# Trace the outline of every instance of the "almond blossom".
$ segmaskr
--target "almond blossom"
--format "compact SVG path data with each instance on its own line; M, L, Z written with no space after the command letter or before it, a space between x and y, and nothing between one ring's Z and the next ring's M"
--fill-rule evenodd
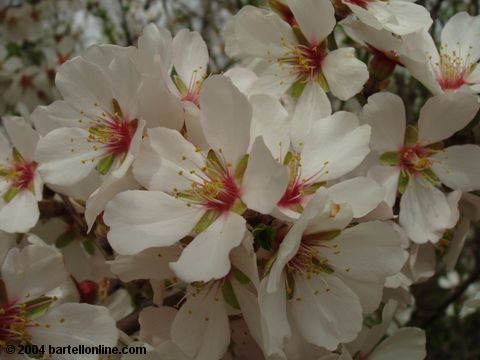
M256 138L249 155L251 107L246 99L226 77L212 76L203 85L200 96L201 120L210 148L208 152L197 149L178 132L170 129L162 128L151 129L143 143L140 155L134 166L134 172L138 181L151 191L132 191L119 194L107 206L104 219L111 229L108 235L112 247L119 253L125 255L137 253L150 247L161 246L170 246L188 235L195 229L197 235L185 249L177 262L170 265L179 277L188 282L207 281L225 276L231 267L228 258L229 251L239 245L245 234L245 220L240 216L248 208L264 213L269 213L283 194L288 180L287 170L275 161L261 138ZM209 257L209 261L196 262L197 267L192 266L196 257ZM141 222L134 214L143 213ZM132 237L139 238L135 243L131 241Z
M348 204L337 204L329 198L326 191L319 191L311 201L298 221L294 223L281 241L276 256L271 259L266 277L261 281L259 298L262 315L268 334L268 354L282 354L283 340L291 336L290 322L295 322L302 336L308 342L334 351L339 343L352 341L361 330L362 312L368 313L376 309L380 303L382 291L386 277L398 273L404 262L399 236L391 226L380 222L364 223L345 229L352 219L352 211Z
M363 111L363 120L372 126L372 147L379 155L381 161L386 165L374 166L369 171L369 176L381 183L386 190L385 201L389 206L394 206L398 190L401 194L399 221L410 239L416 243L437 242L445 230L454 227L458 220L458 202L462 191L473 191L480 187L477 162L480 155L480 147L476 145L459 145L443 148L441 141L447 139L470 122L480 107L475 95L461 92L440 95L429 99L421 110L418 122L418 129L411 127L406 128L405 119L405 112L402 101L398 96L390 93L381 93L371 96ZM455 191L447 195L442 190L442 184Z
M233 19L233 33L230 41L234 41L243 56L262 58L270 64L260 77L255 86L255 92L269 93L275 96L280 96L296 84L298 88L311 86L317 81L321 86L320 98L323 104L328 101L325 92L330 91L337 97L345 101L360 91L368 78L368 74L365 64L356 59L353 48L341 48L329 52L327 38L335 26L334 8L329 0L317 0L305 1L289 0L287 3L291 16L287 18L279 16L274 13L247 6L240 11Z

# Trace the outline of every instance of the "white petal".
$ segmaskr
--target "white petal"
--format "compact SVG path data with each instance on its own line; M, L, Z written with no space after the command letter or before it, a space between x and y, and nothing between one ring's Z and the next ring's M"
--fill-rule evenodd
M348 203L352 208L354 217L358 218L364 216L374 209L382 200L384 196L384 191L380 185L373 180L366 177L357 177L336 184L328 188L328 195L337 203Z
M425 243L429 241L436 243L440 238L451 220L451 209L444 194L432 185L424 181L422 182L415 178L411 178L407 188L401 199L400 206L399 222L405 230L409 238L416 243Z
M177 260L181 253L180 248L174 246L170 247L159 248L159 247L146 249L134 255L119 256L114 260L107 263L111 266L111 271L123 281L127 282L139 279L148 279L163 280L174 277L174 273L170 270L169 262Z
M441 38L441 43L446 46L446 51L451 52L456 51L457 55L469 59L471 63L477 62L480 57L480 47L477 40L480 36L480 18L476 16L471 16L465 12L459 12L450 18L442 29Z
M178 312L171 329L171 335L172 339L186 354L199 360L203 360L220 359L227 350L230 340L230 333L229 324L222 293L217 285L205 288L194 296L188 296L186 301Z
M373 95L368 98L368 102L364 107L362 115L362 119L364 123L371 125L372 129L372 134L371 143L372 149L380 152L391 151L396 151L404 142L404 138L406 122L405 110L402 99L398 96L394 94L386 92L381 92Z
M139 101L140 107L139 112L140 116L146 120L148 129L160 126L180 130L184 123L184 117L183 108L180 100L175 95L170 92L165 83L160 77L156 76L149 77L144 76L138 92Z
M200 92L201 122L204 129L205 136L212 149L216 151L222 150L225 155L225 158L235 166L246 153L250 140L250 126L252 115L252 108L245 96L237 89L227 77L216 75L207 79L204 83Z
M8 135L11 140L12 144L20 153L26 160L33 160L37 143L39 138L39 136L35 130L21 117L3 116L2 120Z
M160 59L163 67L164 66L167 72L169 71L172 65L171 53L172 43L172 37L169 30L158 26L152 23L145 27L142 34L138 39L138 52L139 68L144 69L148 72L152 70L151 67L154 61L155 60Z
M141 75L137 70L133 61L126 56L117 56L112 62L109 67L110 73L112 80L112 93L114 99L116 99L122 111L124 118L130 120L137 118L139 105L138 100L138 91L141 81Z
M240 91L246 95L248 95L253 85L258 78L257 74L253 71L248 68L240 67L232 67L223 74L232 80L233 83Z
M329 264L337 271L345 276L364 281L376 282L383 284L386 278L399 272L404 264L404 252L401 246L401 238L391 225L383 222L375 221L360 224L342 231L340 235L328 243L329 246L322 250L322 255L329 260Z
M91 346L96 346L101 345L111 347L116 345L118 336L118 331L114 321L105 307L86 304L67 303L51 309L43 316L35 321L39 323L39 326L29 328L29 333L32 337L32 343L40 345L65 346L76 346L80 345ZM82 355L82 359L97 359L99 355Z
M281 157L287 153L290 145L290 122L288 117L288 113L279 100L268 95L264 94L259 94L250 96L249 100L252 105L253 111L253 117L251 125L251 142L255 141L256 137L262 136L265 144L277 161L282 161Z
M292 11L299 26L305 36L311 45L318 45L332 32L336 22L335 15L335 11L330 0L287 0L287 3Z
M381 6L392 15L390 17L382 21L384 28L398 35L404 35L422 30L428 30L433 22L427 9L420 5L408 2L409 1L393 1L387 3L375 2L375 6Z
M480 146L476 145L455 145L447 148L432 157L433 163L431 167L434 172L444 184L453 189L458 189L466 192L480 189Z
M0 229L7 232L12 233L18 232L21 233L25 233L35 226L40 217L40 213L35 195L27 189L28 190L23 190L16 194L14 198L4 205L0 210Z
M293 316L299 327L301 333L307 342L326 348L331 351L336 349L339 343L352 341L360 331L362 326L362 310L358 297L340 280L334 276L326 274L313 275L309 281L301 276L295 276L295 287L291 305Z
M400 173L400 169L398 167L382 166L373 166L368 172L368 177L372 178L379 184L383 187L384 191L384 201L389 207L393 207L396 201L397 191Z
M425 333L422 329L409 327L399 329L379 345L369 356L369 360L399 360L403 359L416 360L423 360L426 356L426 340Z
M293 85L298 78L297 74L293 70L292 66L278 63L273 63L263 71L256 82L252 85L251 95L256 94L266 94L274 97L278 99L286 93L289 88Z
M423 144L431 144L448 138L458 131L464 128L474 117L480 107L476 95L465 92L449 92L430 98L421 109L418 122L419 138L419 142Z
M209 57L207 46L199 33L195 31L190 31L186 29L183 29L177 33L173 40L172 47L172 51L173 63L176 71L187 87L191 85L195 85L195 81L201 81L206 74Z
M133 172L136 178L142 185L151 190L161 190L171 193L175 193L174 189L181 190L191 189L192 182L200 182L199 178L190 172L196 172L204 166L205 159L203 155L196 151L195 147L182 136L178 131L164 128L148 129L148 135L143 141L138 157L133 165Z
M87 142L89 134L86 130L78 128L59 128L49 133L39 141L36 152L36 161L40 164L38 170L45 182L63 186L72 185L84 179L90 174L97 164L101 157L102 150L94 150L91 143Z
M177 314L177 310L171 307L163 306L161 307L149 307L145 308L141 311L139 316L140 330L139 336L141 340L146 341L154 346L159 345L165 341L170 340L170 328Z
M110 228L108 235L109 242L118 253L124 255L134 254L150 247L168 246L173 244L189 234L192 229L204 213L204 210L194 207L188 207L186 203L162 192L133 190L121 193L117 195L107 204L104 215L104 221Z
M85 211L84 215L89 231L95 222L97 217L105 208L106 203L119 193L128 190L138 189L140 187L129 171L125 176L119 179L112 176L108 177L96 191L90 195L85 205Z
M317 82L309 81L302 93L296 105L292 118L291 125L292 141L295 148L301 148L300 144L304 142L307 137L314 122L317 120L331 115L332 111L330 102L325 92Z
M351 113L341 111L336 113L329 117L320 120L315 123L306 141L303 149L301 153L302 169L302 178L306 178L314 177L313 181L325 181L334 179L339 177L354 169L365 157L369 153L370 125L365 125L359 126L357 117Z
M264 214L269 214L273 209L284 194L288 184L289 178L289 173L288 168L279 163L273 158L262 137L258 137L252 147L242 184L242 199L249 208Z
M322 65L322 70L332 93L338 98L345 101L349 99L361 91L369 76L368 70L366 65L355 57L355 50L352 48L342 48L330 52L326 57Z
M28 245L21 250L14 248L9 251L5 259L1 270L2 278L5 284L9 300L26 301L31 300L43 295L54 288L58 286L67 279L68 274L63 263L63 258L60 252L53 247L42 245Z
M424 281L429 278L435 274L436 266L436 260L435 247L430 243L419 245L413 243L410 249L410 253L409 265L411 273L411 279L415 282L420 282Z
M284 47L283 43L296 44L296 39L293 32L288 24L282 20L275 14L266 12L256 7L250 6L244 6L234 18L234 31L237 43L243 54L256 57L271 58L282 57L288 50Z
M460 255L462 251L468 234L470 229L470 221L466 218L461 218L457 226L454 231L453 238L450 243L444 256L443 261L446 267L446 271L453 271L456 265Z
M171 263L170 266L180 279L186 282L203 281L207 282L212 279L219 279L225 276L230 270L231 266L229 256L231 250L240 244L244 237L246 229L245 224L245 220L239 215L234 213L230 213L220 217L204 231L197 236L183 251L178 261Z
M65 100L76 109L94 117L100 111L108 111L111 107L111 102L113 98L111 81L107 74L97 65L87 61L80 56L68 61L61 66L56 76L56 85Z
M79 120L84 117L74 108L65 101L58 100L47 106L38 106L31 115L31 117L36 129L40 135L44 136L51 131L59 127L88 127L88 121L79 122Z
M262 319L265 351L267 357L271 355L276 355L283 356L280 358L285 358L284 351L284 341L291 336L291 330L287 316L287 296L284 284L286 280L283 274L280 280L282 285L274 292L268 292L266 289L268 281L268 276L261 281L258 295Z

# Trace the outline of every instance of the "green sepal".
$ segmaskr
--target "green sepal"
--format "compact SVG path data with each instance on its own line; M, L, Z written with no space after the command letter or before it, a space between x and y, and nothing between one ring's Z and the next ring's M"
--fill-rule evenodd
M94 243L91 239L85 238L83 242L83 246L85 250L88 254L93 255L95 251L95 247Z
M315 193L319 188L325 186L326 184L326 182L318 182L311 185L303 187L303 194L306 195L311 195Z
M294 155L291 151L288 151L286 155L285 156L284 160L283 165L288 165L292 159Z
M188 93L188 89L187 87L181 78L177 75L173 75L173 80L178 89L181 94L186 94Z
M226 280L223 285L222 287L222 291L224 299L229 305L238 310L240 309L240 306L237 299L232 286L229 280Z
M429 168L425 169L421 172L421 173L424 178L428 180L431 184L435 185L439 185L441 182L440 180L434 172Z
M414 127L410 125L408 125L405 134L405 145L410 146L418 143L418 130Z
M237 181L241 181L242 180L248 164L249 155L247 154L243 156L243 157L238 164L235 170L234 176Z
M113 164L115 159L115 155L112 154L104 158L97 164L96 169L100 174L105 175L109 171Z
M26 313L26 317L32 320L38 318L42 316L46 313L50 306L50 302L48 302L43 304L42 304L29 309Z
M292 28L293 31L298 41L301 45L308 46L309 48L310 44L309 42L298 25L294 25Z
M243 285L245 285L251 282L250 278L238 269L234 268L234 275L237 281L238 281Z
M401 172L399 178L398 189L399 193L403 194L405 191L408 185L409 181L409 176L405 172Z
M220 213L215 211L206 211L197 223L194 229L197 234L199 234L208 228L220 215Z
M303 239L307 241L311 240L318 241L330 241L334 239L340 235L342 231L340 230L330 230L332 231L328 231L317 233L306 235L303 236Z
M12 149L12 153L13 161L16 163L23 163L24 161L24 159L18 150L14 147Z
M8 203L9 202L17 195L19 191L18 189L14 187L10 187L7 191L3 196L4 201Z
M383 164L388 165L392 165L390 166L397 165L400 161L400 154L397 152L393 152L386 152L384 153L380 156L380 160Z
M73 231L68 231L63 233L56 239L55 244L55 246L58 248L62 248L68 245L75 240L75 232Z
M292 272L288 272L287 270L286 283L287 287L286 290L286 294L287 300L291 300L293 298L295 286L295 279Z
M240 199L237 199L234 204L231 210L231 211L240 215L243 215L244 213L248 208Z
M120 105L116 99L112 99L112 106L114 113L114 115L121 119L125 118L124 117L122 110L120 106Z
M291 95L295 98L299 98L303 92L305 88L307 83L303 80L301 79L299 80L298 80L292 85L291 90Z
M318 73L317 76L317 81L321 87L322 87L325 92L328 92L329 90L329 86L327 81L322 73Z
M272 251L272 245L276 237L277 233L277 229L271 226L266 225L262 224L253 229L252 234L254 238L255 243L262 248L268 251Z

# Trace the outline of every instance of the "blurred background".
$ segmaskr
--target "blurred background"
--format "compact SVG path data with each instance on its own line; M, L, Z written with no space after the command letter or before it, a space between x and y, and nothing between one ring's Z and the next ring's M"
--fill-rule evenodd
M144 26L150 22L166 27L174 33L184 27L199 31L207 43L211 58L209 67L211 72L221 72L235 64L235 59L229 59L224 53L224 44L222 37L226 22L241 8L246 5L265 6L264 0L110 0L98 1L76 0L0 0L0 115L13 114L27 116L36 106L50 103L59 97L54 85L55 74L61 64L93 44L106 43L125 46L134 45ZM431 257L430 263L437 264L436 274L427 280L412 286L416 306L405 311L397 321L421 327L427 331L428 359L480 359L480 314L462 306L480 290L480 229L473 223L455 269L447 271L442 261L438 261L448 244L442 243L426 255ZM409 121L415 121L420 107L431 94L402 68L398 66L385 88L402 96L406 106ZM431 31L438 43L442 26L455 12L466 11L472 15L479 15L480 0L421 0L417 2L429 10L434 21ZM478 116L468 127L455 136L454 143L480 143L479 120ZM357 47L357 55L367 63L370 54L349 41L339 30L337 37L340 41Z

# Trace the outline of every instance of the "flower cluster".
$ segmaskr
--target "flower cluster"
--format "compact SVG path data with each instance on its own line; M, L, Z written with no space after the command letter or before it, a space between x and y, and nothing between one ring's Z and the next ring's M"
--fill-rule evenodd
M225 27L225 51L237 64L219 75L209 72L209 51L199 32L183 29L174 35L153 23L145 27L135 46L95 45L61 65L54 80L60 99L23 117L3 116L6 137L0 134L0 201L1 259L0 355L8 344L95 344L128 346L138 340L154 359L420 359L426 356L424 331L393 321L397 313L413 303L408 287L433 275L437 261L452 270L464 243L471 221L477 221L480 202L473 191L480 190L480 146L453 140L455 134L473 122L480 108L478 75L480 18L459 12L445 25L438 51L428 31L433 22L427 10L409 0L270 0L268 8L243 7ZM402 68L423 83L432 94L417 114L410 114L401 98L386 89L394 69ZM359 52L371 54L369 64L357 56ZM133 326L124 322L138 317L139 329ZM478 298L468 302L470 307L478 307Z

